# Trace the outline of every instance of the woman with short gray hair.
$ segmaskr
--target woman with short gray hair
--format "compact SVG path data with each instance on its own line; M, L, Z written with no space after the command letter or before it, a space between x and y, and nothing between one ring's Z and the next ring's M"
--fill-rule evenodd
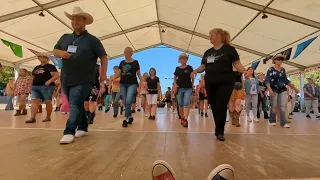
M311 118L310 114L311 108L312 107L314 113L316 117L316 118L320 118L320 115L318 109L318 102L320 95L320 89L319 85L315 84L314 78L310 77L308 79L307 77L308 83L304 85L304 89L306 106L306 116L307 118Z

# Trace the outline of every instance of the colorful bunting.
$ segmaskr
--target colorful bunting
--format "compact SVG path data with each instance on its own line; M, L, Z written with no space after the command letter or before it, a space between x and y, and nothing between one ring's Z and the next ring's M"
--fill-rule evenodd
M258 62L253 62L251 66L255 71L257 68L260 63L260 61L256 61Z
M297 45L297 48L295 53L293 57L293 59L297 57L311 44L318 36L317 36L315 37L314 37L308 40Z
M286 60L290 60L292 49L293 48L288 48L288 49L279 53L280 54L284 55L286 58Z
M10 47L13 53L18 57L22 58L23 56L22 47L19 45L13 43L9 41L2 39L1 40L6 46Z
M29 51L36 55L38 55L40 52L27 48Z
M61 69L62 67L62 60L52 55L51 54L50 58L54 65Z

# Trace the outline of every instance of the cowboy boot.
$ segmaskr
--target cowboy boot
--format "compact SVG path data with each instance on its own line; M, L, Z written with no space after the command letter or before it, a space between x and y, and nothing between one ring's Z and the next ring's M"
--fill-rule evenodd
M13 115L16 116L20 116L21 114L21 110L20 109L15 111L17 112Z
M240 116L242 111L240 110L239 112L235 111L235 118L234 116L235 120L233 121L235 121L235 125L238 127L240 127Z
M233 125L237 124L235 122L235 111L232 111L232 113L229 109L229 116L232 122L232 126Z

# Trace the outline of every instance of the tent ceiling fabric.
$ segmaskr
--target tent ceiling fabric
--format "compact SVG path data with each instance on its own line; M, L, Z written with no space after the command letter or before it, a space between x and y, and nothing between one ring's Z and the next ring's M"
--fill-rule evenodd
M233 43L237 49L243 64L249 66L255 61L262 60L264 56L280 52L292 46L294 54L296 45L308 39L319 35L320 24L318 20L320 13L320 0L288 0L284 1L270 0L138 0L31 0L27 1L21 0L2 0L0 8L0 38L19 44L23 47L23 58L16 57L7 46L0 42L0 62L7 65L31 68L37 64L36 58L27 48L39 51L52 51L54 45L63 34L71 32L70 20L64 16L64 11L71 12L74 6L78 6L93 16L95 20L92 25L86 26L89 32L99 37L107 52L110 59L121 57L125 47L129 46L138 51L154 47L162 44L200 57L211 45L208 39L208 33L211 29L219 27L230 32ZM300 68L320 65L320 41L318 37L302 54L295 59L290 60L284 67L289 71L296 71ZM269 60L266 64L260 63L257 71L265 71L271 65ZM263 8L267 15L267 19L261 19ZM42 9L46 17L38 16Z

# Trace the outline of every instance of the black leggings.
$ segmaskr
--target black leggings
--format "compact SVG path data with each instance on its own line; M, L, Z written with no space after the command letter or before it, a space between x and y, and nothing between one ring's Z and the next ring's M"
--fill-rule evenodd
M234 86L232 83L222 84L211 84L206 82L206 87L208 102L210 105L215 123L216 128L215 129L215 134L216 136L220 135L224 135L224 128L226 120L227 114L227 108L232 91Z

